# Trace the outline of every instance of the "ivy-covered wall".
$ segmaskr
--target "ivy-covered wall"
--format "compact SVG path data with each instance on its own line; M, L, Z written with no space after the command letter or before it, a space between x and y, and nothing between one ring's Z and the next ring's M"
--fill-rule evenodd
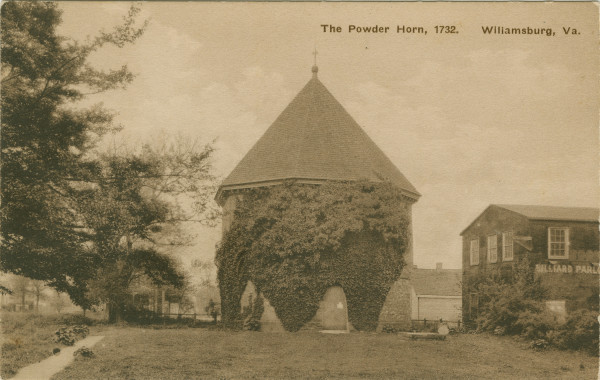
M410 221L407 200L398 189L389 183L351 182L328 182L321 185L309 185L290 182L281 185L265 188L247 189L235 196L235 205L226 210L231 212L217 256L218 274L222 300L222 317L225 324L235 326L240 324L240 298L249 279L268 300L287 331L296 331L313 318L325 291L332 286L342 286L347 299L349 320L357 330L375 330L387 294L400 275L405 263L404 256L410 241Z

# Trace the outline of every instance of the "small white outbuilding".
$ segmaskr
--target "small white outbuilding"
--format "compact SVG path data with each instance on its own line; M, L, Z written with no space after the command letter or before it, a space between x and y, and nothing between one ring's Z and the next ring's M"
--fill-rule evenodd
M442 264L438 263L435 269L424 269L414 268L412 272L412 290L411 294L412 312L411 316L413 321L438 321L441 319L452 324L457 323L461 320L462 308L461 279L461 270L457 269L442 269Z

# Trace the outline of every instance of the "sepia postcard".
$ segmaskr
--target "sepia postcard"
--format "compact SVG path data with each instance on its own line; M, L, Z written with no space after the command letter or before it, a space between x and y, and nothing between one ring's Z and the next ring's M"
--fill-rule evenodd
M598 377L599 273L599 21L597 4L586 2L153 2L97 1L3 2L1 6L2 122L0 297L2 336L1 379L281 379L594 378Z

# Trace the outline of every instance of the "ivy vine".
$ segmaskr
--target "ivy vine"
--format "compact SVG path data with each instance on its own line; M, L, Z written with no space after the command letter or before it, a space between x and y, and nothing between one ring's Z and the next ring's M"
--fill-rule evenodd
M404 253L410 240L409 217L405 199L399 190L390 183L359 182L328 182L321 185L311 185L289 182L276 186L244 190L236 207L232 223L217 250L218 277L222 300L222 321L229 326L240 326L240 299L247 282L251 280L270 302L286 330L295 332L314 317L324 293L331 286L342 286L347 298L349 320L356 329L369 331L376 328L381 308L392 285L398 278L404 265Z

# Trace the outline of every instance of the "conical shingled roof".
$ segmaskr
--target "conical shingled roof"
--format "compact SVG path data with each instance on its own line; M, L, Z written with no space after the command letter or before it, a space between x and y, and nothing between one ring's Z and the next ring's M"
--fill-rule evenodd
M326 180L356 180L365 179L373 181L389 180L405 192L407 196L416 200L420 195L414 187L377 146L319 80L314 66L312 78L285 109L223 182L219 191L261 186L279 182L286 179L294 179L316 183Z

